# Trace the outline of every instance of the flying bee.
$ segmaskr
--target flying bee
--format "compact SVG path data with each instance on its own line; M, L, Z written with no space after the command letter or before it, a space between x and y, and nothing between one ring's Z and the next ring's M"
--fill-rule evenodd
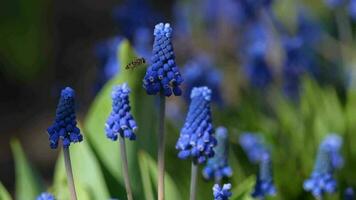
M126 65L125 69L127 70L131 69L132 70L141 65L145 64L146 62L146 60L145 59L141 57L142 58L135 58L133 61Z

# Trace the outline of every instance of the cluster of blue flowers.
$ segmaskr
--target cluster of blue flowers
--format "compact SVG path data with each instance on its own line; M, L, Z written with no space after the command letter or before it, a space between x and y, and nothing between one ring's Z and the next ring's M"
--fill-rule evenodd
M251 195L256 198L262 198L262 199L266 196L272 196L276 194L276 190L273 181L272 170L272 166L270 156L269 154L264 154L263 158L262 159L259 164L259 173L257 177L257 180L255 185L254 190Z
M119 133L121 137L127 138L131 140L135 140L136 136L134 132L138 129L135 121L133 117L130 112L129 98L130 90L127 84L125 83L114 87L112 93L112 111L106 122L105 127L107 137L116 142Z
M50 146L52 149L56 149L61 138L63 145L64 148L68 148L71 143L82 142L83 138L77 125L76 117L75 112L75 103L74 99L75 97L75 93L73 89L67 87L62 90L59 102L57 107L55 121L52 126L47 129L48 135L49 133Z
M191 96L191 101L185 123L182 129L181 128L180 136L177 142L176 147L179 151L178 157L182 159L186 159L190 157L193 159L193 162L200 163L206 162L208 158L214 157L214 147L216 146L217 142L213 134L214 132L212 123L210 107L211 95L211 90L206 87L198 87L192 89Z
M215 154L214 157L209 159L207 163L207 164L203 170L203 175L205 179L220 181L222 178L227 177L231 177L232 175L232 170L230 166L228 164L228 133L226 128L222 127L218 127L217 129L216 127L216 133L217 145L214 149Z
M337 183L335 179L333 178L333 174L335 169L341 167L343 162L341 156L339 155L339 151L342 144L341 138L336 135L330 135L320 144L315 165L312 174L309 179L304 182L304 189L311 192L316 198L320 198L326 193L333 193L336 191Z
M172 90L174 95L179 96L183 93L179 87L183 81L177 66L175 62L175 57L171 40L172 34L172 29L168 23L165 24L161 23L155 26L154 33L155 38L154 41L151 61L152 63L148 68L145 76L143 81L143 85L148 95L155 95L158 93L164 94L166 96L172 96Z
M55 200L55 197L51 194L47 192L43 192L45 193L41 193L36 199L37 200Z
M255 163L255 164L260 162L264 159L263 158L268 152L263 143L263 142L262 138L255 134L249 133L243 133L239 138L239 143L243 149L247 156L250 162Z
M354 188L349 187L344 191L344 200L355 200L356 196L355 197L355 193L353 189Z
M215 184L213 188L213 192L214 200L228 200L231 195L232 195L231 190L232 187L230 183L228 184L224 184L223 187L221 187L217 184Z

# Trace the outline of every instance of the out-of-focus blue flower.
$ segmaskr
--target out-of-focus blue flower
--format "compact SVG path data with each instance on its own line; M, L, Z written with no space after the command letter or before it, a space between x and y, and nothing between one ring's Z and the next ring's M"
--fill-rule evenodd
M268 151L263 143L263 142L262 138L255 134L249 133L243 133L239 138L239 142L241 146L246 154L250 162L254 163L258 163L262 161L264 156L268 154Z
M193 25L191 20L194 13L195 12L192 12L194 6L184 1L178 1L174 4L173 8L174 16L174 22L175 32L176 32L178 36L185 36L183 37L191 36L192 30L191 30Z
M322 30L319 23L312 18L308 11L304 9L300 9L298 13L297 22L297 31L296 35L302 39L304 45L311 47L320 43L321 42L322 34Z
M213 192L214 200L228 200L232 195L231 189L232 187L230 183L226 184L224 184L223 187L221 187L217 184L216 183L213 187Z
M135 121L133 117L130 112L129 98L130 90L127 84L125 83L114 87L112 93L112 111L106 122L105 127L107 137L116 142L119 133L121 137L127 138L131 140L135 140L136 136L134 132L138 129Z
M37 200L55 200L55 197L51 194L47 192L43 192L45 193L41 193L36 199Z
M316 198L320 198L326 193L333 193L336 191L337 183L335 179L334 180L333 175L335 168L341 167L340 156L338 153L340 147L341 147L342 142L340 137L336 135L330 135L323 141L319 147L317 158L311 177L304 182L304 189L311 192Z
M355 199L355 194L353 188L351 187L349 187L345 189L344 194L344 200L355 200L356 198Z
M151 52L151 46L152 48L151 39L151 32L149 28L139 28L141 29L137 29L134 35L133 42L134 49L135 49L139 56L146 58L150 58Z
M192 89L191 96L191 101L185 123L181 130L180 135L175 148L179 150L178 157L182 159L186 159L191 157L195 163L205 163L207 159L214 156L214 147L216 146L217 142L213 134L214 132L212 123L210 107L211 95L211 90L206 87L198 87Z
M306 72L306 69L309 65L307 58L303 51L303 41L298 37L286 37L283 41L285 50L286 52L286 56L285 63L283 68L284 82L283 86L284 92L287 96L293 99L298 99L299 94L300 80L301 76Z
M245 34L246 42L245 47L247 52L246 59L244 64L245 72L251 85L257 88L264 88L269 85L272 81L273 77L271 70L271 68L266 60L268 48L268 41L270 37L269 33L265 25L261 23L255 23L250 26Z
M251 195L255 198L259 198L263 199L266 196L273 196L276 194L276 190L273 181L272 170L272 166L271 159L269 153L265 154L259 164L259 173L257 177L257 180L255 185L254 190Z
M344 160L341 154L340 153L343 142L342 138L339 135L335 134L329 134L324 140L321 145L322 145L325 150L329 153L331 164L334 169L338 169L342 168L344 164Z
M345 4L346 2L346 0L324 0L326 5L330 8L333 9L337 7L339 7Z
M214 157L209 159L206 166L203 170L203 174L204 178L208 179L212 180L211 179L219 181L223 178L232 176L232 170L230 166L228 164L228 133L226 128L222 127L217 127L216 132L217 145L214 149L215 154Z
M68 148L72 142L73 143L80 142L84 139L80 133L80 129L77 126L75 111L75 103L74 99L75 97L75 93L73 89L68 87L62 90L58 105L56 111L55 123L47 129L48 135L49 133L50 147L53 149L57 148L59 140L61 139L64 148Z
M127 0L122 4L118 6L113 9L113 18L118 24L123 35L127 38L132 39L136 31L141 28L145 28L152 27L159 17L157 13L153 11L151 7L146 0Z
M193 87L204 86L209 87L214 95L212 96L212 100L218 103L218 104L222 104L222 100L221 93L220 89L222 80L222 74L218 69L213 66L211 59L207 56L202 55L197 57L186 63L182 73L184 77L185 81L186 88L185 89L184 96L188 101L189 95Z
M273 2L273 0L240 0L238 1L242 9L241 8L240 12L243 12L244 15L246 20L256 20L256 19L258 16L261 9L269 9Z
M97 90L99 90L104 84L118 73L120 68L120 63L118 59L118 49L120 44L122 40L122 38L118 36L117 36L115 37L114 37L99 43L95 46L95 53L98 60L99 68L98 78L97 83Z
M353 18L351 19L356 20L356 0L351 0L349 2L348 9L349 15Z
M174 95L179 96L183 93L179 87L183 81L177 66L175 62L175 55L174 53L171 38L172 40L172 29L168 23L164 24L160 23L155 26L154 33L155 38L154 41L151 61L152 63L148 68L146 72L143 82L143 86L149 95L155 95L160 92L166 96L172 96L172 90Z

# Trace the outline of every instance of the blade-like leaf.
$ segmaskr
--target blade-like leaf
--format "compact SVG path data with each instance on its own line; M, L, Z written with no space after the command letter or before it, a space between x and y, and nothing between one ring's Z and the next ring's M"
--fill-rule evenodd
M165 195L167 200L180 200L182 199L181 194L178 189L176 185L170 175L166 173L165 176ZM149 174L152 180L155 187L157 186L157 165L155 161L146 153L142 151L142 152L139 153L140 164L142 162L146 164L149 170L150 171L144 172Z
M3 200L10 200L12 199L10 195L6 189L0 181L0 199Z
M38 195L42 192L44 187L43 186L41 182L37 172L33 169L28 161L18 140L12 140L11 142L11 146L15 162L16 184L16 199L21 200L35 199L37 195Z

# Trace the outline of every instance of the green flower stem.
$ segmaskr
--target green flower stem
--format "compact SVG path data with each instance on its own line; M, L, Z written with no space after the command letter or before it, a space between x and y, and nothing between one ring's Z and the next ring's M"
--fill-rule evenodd
M120 152L122 162L122 167L124 178L125 186L127 194L127 199L129 200L133 200L133 194L132 192L130 178L129 179L128 165L126 149L125 140L122 136L119 136Z
M196 200L197 181L198 171L198 165L194 163L194 161L192 162L191 171L191 175L190 192L190 200Z
M77 200L76 189L75 191L75 186L74 182L72 169L70 156L69 149L70 148L63 148L64 157L65 165L67 176L68 186L70 191L70 195L72 200Z
M165 150L165 97L162 93L160 96L159 119L158 142L158 200L163 200L165 199L164 190L164 184L165 164L164 160Z

